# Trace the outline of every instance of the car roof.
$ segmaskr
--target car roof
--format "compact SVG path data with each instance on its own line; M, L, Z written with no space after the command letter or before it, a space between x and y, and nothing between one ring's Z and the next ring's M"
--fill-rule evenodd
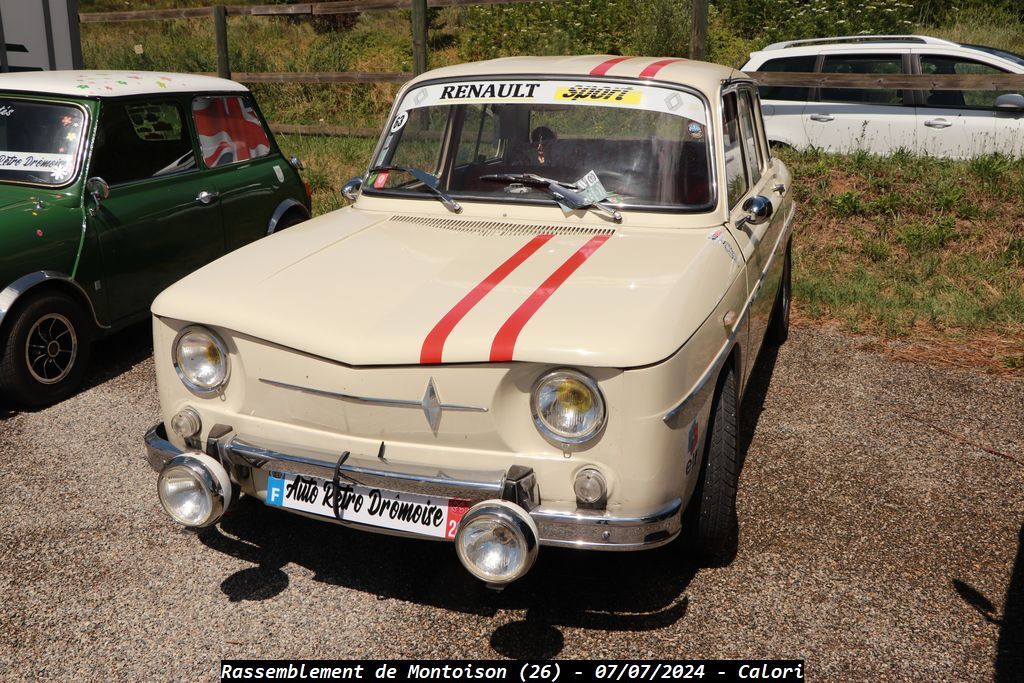
M60 71L34 71L0 74L0 90L97 98L177 92L229 91L248 92L246 87L234 81L202 75L174 73L139 71L83 70L64 70Z
M948 40L922 35L849 35L785 41L774 43L765 47L762 51L770 51L815 46L837 45L884 46L897 46L931 44L952 47L960 47L960 44Z
M493 76L530 76L561 77L604 76L609 78L632 79L640 78L687 85L709 94L718 92L724 80L746 78L745 74L735 69L715 64L678 58L652 57L636 57L608 55L527 57L509 57L444 67L427 72L416 78L412 83L438 79L474 78Z

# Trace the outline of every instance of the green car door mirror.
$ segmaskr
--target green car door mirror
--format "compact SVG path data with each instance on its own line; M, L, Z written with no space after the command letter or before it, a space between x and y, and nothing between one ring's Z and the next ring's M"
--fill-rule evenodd
M101 177L96 176L88 179L86 183L86 190L95 202L97 208L101 201L108 198L110 191L108 183Z

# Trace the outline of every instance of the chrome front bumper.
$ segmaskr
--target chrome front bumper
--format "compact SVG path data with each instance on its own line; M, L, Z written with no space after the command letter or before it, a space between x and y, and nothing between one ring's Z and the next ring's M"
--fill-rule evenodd
M473 503L496 498L511 501L526 509L537 524L541 545L597 550L626 551L657 547L672 541L680 531L681 499L677 498L660 508L638 516L615 516L604 510L584 510L564 511L543 506L532 469L516 465L505 471L444 471L406 466L396 467L382 459L352 455L339 468L345 479L370 488L469 500ZM215 425L207 439L205 453L219 460L235 482L242 483L256 470L293 473L330 480L334 477L335 464L321 460L274 451L248 443L234 435L229 427ZM145 435L147 458L151 467L159 473L167 462L184 452L167 440L163 423L150 428ZM379 528L350 522L340 522L325 517L321 519L379 533Z

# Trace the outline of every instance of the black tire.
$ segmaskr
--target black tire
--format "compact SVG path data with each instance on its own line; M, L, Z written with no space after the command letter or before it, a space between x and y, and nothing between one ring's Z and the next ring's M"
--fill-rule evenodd
M277 225L275 226L274 233L275 234L307 220L305 217L294 211L292 211L281 218Z
M735 370L730 362L723 371L714 396L698 481L684 520L687 544L703 564L719 566L729 563L735 555L737 534L736 498L740 465L738 416L737 411L737 387Z
M770 322L766 334L766 341L773 345L781 345L788 339L790 311L791 305L791 241L786 249L782 275L778 292L772 312Z
M46 292L32 297L12 311L15 318L6 328L7 332L0 355L0 393L19 407L35 408L52 404L69 397L81 384L89 362L94 327L84 308L71 298L56 292Z

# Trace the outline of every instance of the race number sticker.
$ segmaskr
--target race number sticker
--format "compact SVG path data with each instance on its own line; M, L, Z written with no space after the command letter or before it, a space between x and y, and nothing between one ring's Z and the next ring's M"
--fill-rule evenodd
M390 130L391 133L396 133L404 127L408 120L409 116L407 112L401 112L396 117L392 126Z

